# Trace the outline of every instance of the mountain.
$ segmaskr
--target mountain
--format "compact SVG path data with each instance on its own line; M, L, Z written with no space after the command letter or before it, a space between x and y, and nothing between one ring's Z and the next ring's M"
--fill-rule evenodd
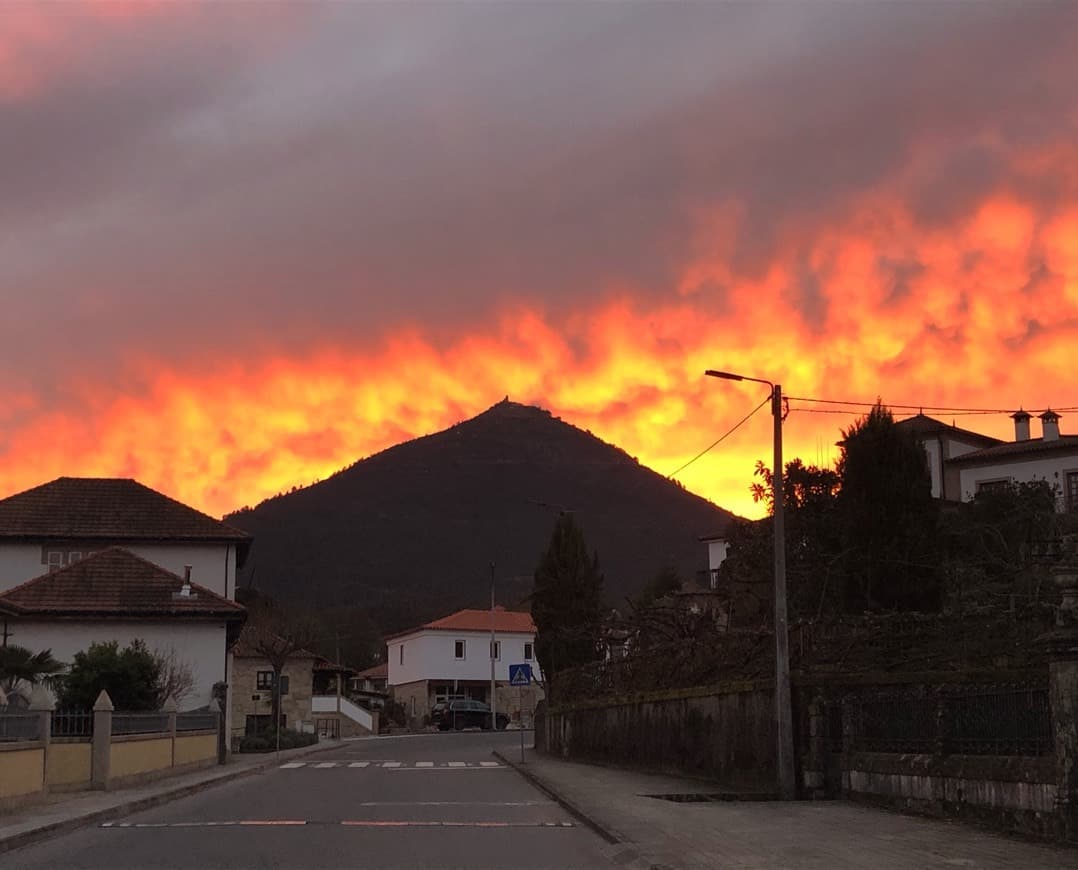
M356 463L324 481L229 515L227 522L255 536L254 547L239 580L281 600L316 608L359 608L369 613L383 630L391 631L468 606L489 606L491 564L493 560L498 602L511 607L526 607L534 569L545 548L558 511L573 510L590 548L598 551L608 602L616 606L668 565L689 577L708 566L700 535L719 533L733 515L643 466L620 449L539 409L505 400L473 418L441 432L395 446Z

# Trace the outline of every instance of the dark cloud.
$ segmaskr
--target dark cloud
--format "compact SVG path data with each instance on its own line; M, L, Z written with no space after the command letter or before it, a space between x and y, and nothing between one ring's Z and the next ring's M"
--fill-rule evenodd
M322 341L361 343L403 322L451 331L508 301L535 301L555 310L627 285L641 294L670 294L692 250L697 219L713 207L736 203L742 218L732 245L734 271L756 275L792 235L801 247L866 191L893 188L925 223L952 220L1003 184L1037 196L1061 196L1059 186L1013 161L1016 150L1040 148L1074 132L1078 46L1073 8L1048 4L616 4L326 5L297 7L293 29L262 28L259 7L244 7L222 27L212 13L178 31L158 21L135 38L106 42L91 75L69 75L4 110L0 139L4 196L0 206L0 287L6 310L0 380L48 385L50 367L94 358L109 366L134 351L174 359L301 349ZM806 322L819 322L828 302L816 276L806 271L800 290Z

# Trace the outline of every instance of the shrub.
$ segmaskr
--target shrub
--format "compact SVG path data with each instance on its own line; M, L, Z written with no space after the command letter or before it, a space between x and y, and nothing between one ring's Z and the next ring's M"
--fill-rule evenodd
M240 739L238 749L242 753L262 753L275 751L277 747L277 735L272 729L251 735L247 735ZM318 742L318 734L300 732L290 729L282 729L280 733L280 746L282 750L312 745Z

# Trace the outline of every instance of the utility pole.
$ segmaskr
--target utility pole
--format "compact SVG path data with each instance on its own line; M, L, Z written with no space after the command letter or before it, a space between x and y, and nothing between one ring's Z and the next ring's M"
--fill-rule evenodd
M496 641L495 622L495 563L491 560L490 565L490 625L491 629L490 646L490 706L492 731L496 731L497 720L496 715L496 691L495 646Z
M765 380L722 371L708 370L704 375L735 381L750 381L767 385L771 390L774 456L773 483L774 583L775 685L774 692L776 735L776 786L781 800L795 800L797 792L793 742L792 704L790 682L786 577L783 478L784 474L782 440L783 406L781 385Z
M783 480L784 473L782 436L783 408L781 384L775 384L772 391L772 407L774 430L774 468L773 473L774 521L774 599L775 673L775 697L777 740L777 775L780 798L784 800L795 800L796 788L793 748L792 708L789 663Z

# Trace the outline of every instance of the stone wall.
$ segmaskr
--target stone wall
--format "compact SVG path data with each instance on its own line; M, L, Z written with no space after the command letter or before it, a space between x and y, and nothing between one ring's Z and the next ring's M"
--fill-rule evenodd
M272 688L257 689L257 672L273 670L268 661L257 657L235 656L233 665L232 688L232 737L234 742L245 734L247 715L256 715L272 717ZM288 678L288 694L281 697L281 712L285 717L286 727L298 730L309 730L313 728L311 701L313 689L313 658L305 657L288 660L281 675Z
M692 775L712 780L727 790L750 792L769 792L773 790L773 698L767 683L748 682L696 689L666 692L547 710L542 734L545 751L567 758L615 764L625 764L644 769Z

